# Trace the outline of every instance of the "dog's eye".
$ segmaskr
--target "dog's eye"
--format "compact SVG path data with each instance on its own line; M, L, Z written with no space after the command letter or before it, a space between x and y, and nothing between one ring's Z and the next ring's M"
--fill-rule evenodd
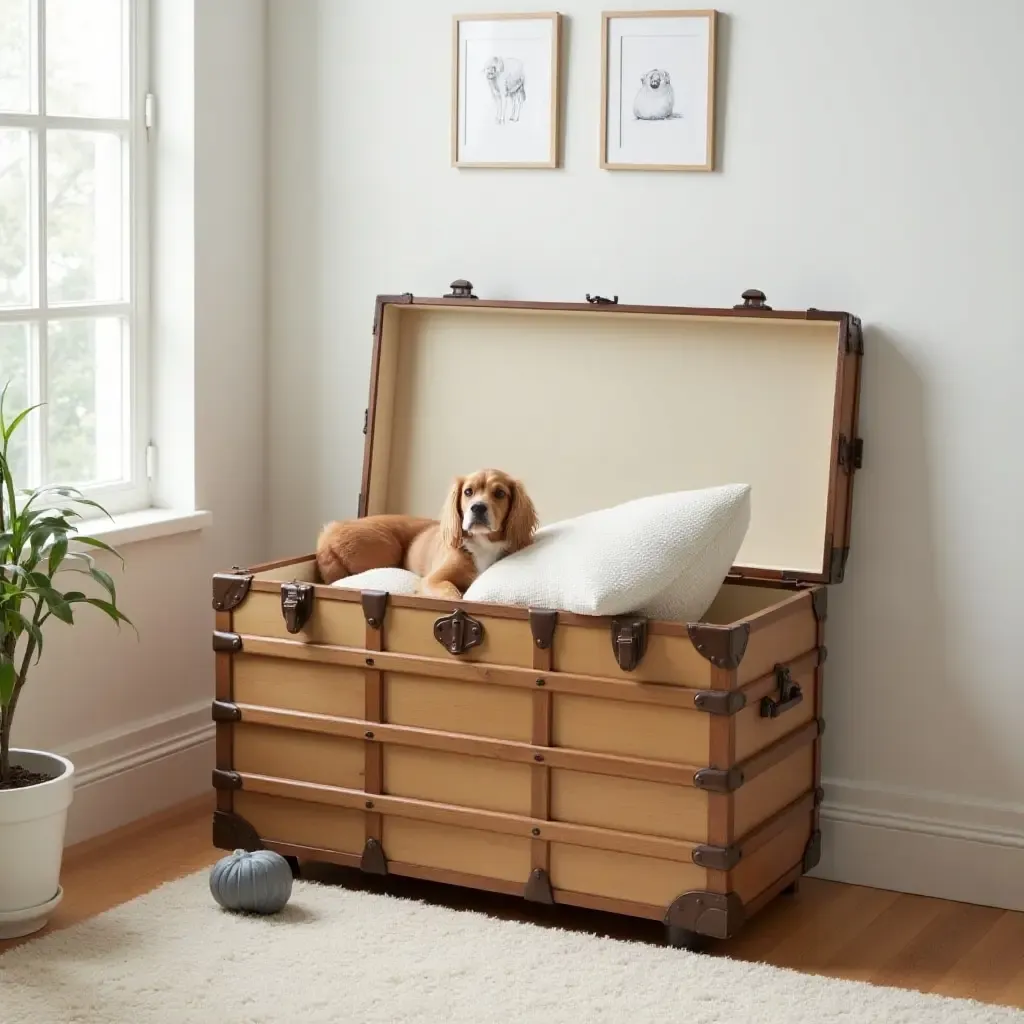
M503 488L499 487L493 491L495 499L499 500L503 500L506 496L506 492Z
M468 487L463 490L464 496L468 497L472 497L473 492L472 488Z

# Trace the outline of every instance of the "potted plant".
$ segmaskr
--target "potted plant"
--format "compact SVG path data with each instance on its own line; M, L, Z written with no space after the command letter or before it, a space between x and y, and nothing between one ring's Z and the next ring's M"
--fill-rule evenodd
M67 758L44 750L23 749L11 746L14 717L31 670L38 664L43 650L44 627L53 619L72 626L79 607L90 605L118 623L131 621L118 609L115 583L86 550L71 545L81 545L120 555L101 540L79 534L75 521L83 518L75 506L89 506L108 513L73 487L52 486L26 490L17 487L8 457L11 439L36 406L30 406L7 422L4 413L7 386L0 393L0 654L0 939L26 935L42 929L63 896L60 879L67 814L74 790L74 766ZM96 592L91 596L75 585L65 591L58 578L86 582Z

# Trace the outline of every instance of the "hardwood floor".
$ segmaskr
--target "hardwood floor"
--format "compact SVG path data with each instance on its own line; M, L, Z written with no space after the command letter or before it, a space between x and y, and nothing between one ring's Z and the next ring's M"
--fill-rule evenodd
M890 985L1024 1008L1024 914L804 878L796 896L782 897L757 916L736 939L713 946L712 953L744 960L758 961L810 973ZM66 894L47 930L61 929L144 893L162 883L208 867L224 854L210 844L211 801L203 798L67 850L62 881ZM543 924L549 923L644 941L660 942L660 926L571 908L547 908L524 904L522 900L402 879L378 879L326 865L304 865L303 876L323 882L390 891L400 895ZM0 944L0 952L43 934Z

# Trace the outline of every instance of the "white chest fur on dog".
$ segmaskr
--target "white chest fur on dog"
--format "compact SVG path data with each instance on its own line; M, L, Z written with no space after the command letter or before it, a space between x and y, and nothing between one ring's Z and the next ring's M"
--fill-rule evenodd
M485 537L476 537L470 536L465 539L464 546L472 557L478 576L494 564L506 554L506 547L502 542L492 541Z

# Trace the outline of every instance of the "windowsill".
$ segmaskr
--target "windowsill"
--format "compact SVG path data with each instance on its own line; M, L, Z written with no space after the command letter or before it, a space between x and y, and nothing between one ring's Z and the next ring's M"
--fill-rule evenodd
M96 537L113 546L119 546L198 531L208 527L212 521L212 513L204 510L190 511L152 508L138 511L113 515L113 521L107 518L89 519L78 523L79 531L84 535Z

